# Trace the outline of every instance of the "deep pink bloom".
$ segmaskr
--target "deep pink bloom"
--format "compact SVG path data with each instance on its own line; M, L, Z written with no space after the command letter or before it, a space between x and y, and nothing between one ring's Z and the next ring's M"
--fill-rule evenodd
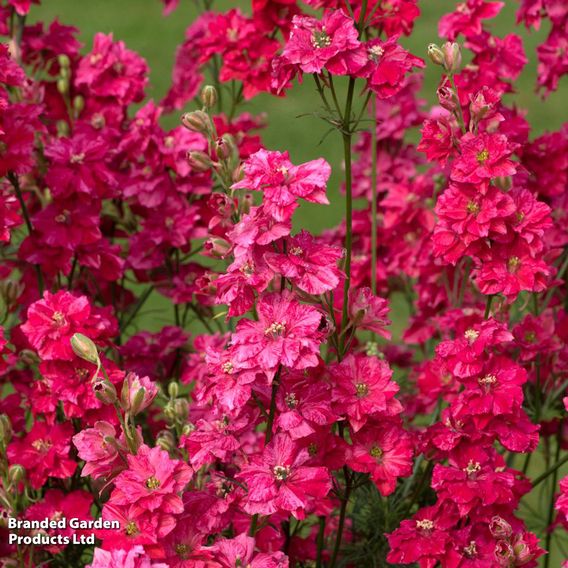
M115 488L110 498L113 504L123 505L136 504L140 509L152 512L157 509L166 514L179 513L183 511L183 506L179 494L192 477L192 471L184 462L171 459L167 452L158 447L152 448L142 444L135 456L128 455L128 468L120 473L114 480Z
M223 568L232 568L240 565L249 568L288 568L289 564L288 559L284 553L279 551L271 553L261 553L255 554L255 539L244 533L232 539L219 539L210 549L214 554L214 559Z
M8 446L7 455L10 464L20 464L25 468L27 477L33 489L39 489L44 485L49 477L64 479L70 477L77 467L77 463L69 457L70 444L73 428L69 422L64 424L57 424L50 426L45 422L36 421L30 431L21 438L14 438Z
M373 294L371 289L366 287L349 290L349 316L352 323L356 328L371 331L382 337L389 339L391 335L389 331L384 328L392 323L387 317L390 309L388 301Z
M395 490L398 478L409 476L412 471L412 457L414 452L411 438L398 422L385 420L367 423L363 429L353 435L353 444L350 450L351 457L348 463L353 470L370 473L371 478L375 483L383 496L390 495Z
M321 312L311 306L300 304L289 290L285 290L282 294L276 293L266 295L261 298L257 307L258 321L243 319L239 321L231 341L233 348L235 363L245 368L260 368L273 377L280 364L290 369L302 369L317 366L318 362L319 346L323 334L319 331L323 316Z
M355 74L366 62L366 53L358 38L358 33L355 27L353 20L340 10L326 12L321 21L309 16L294 16L289 39L285 46L282 56L285 61L299 67L304 73L321 73L324 68L337 75Z
M288 221L298 205L297 201L300 197L314 203L325 204L329 203L326 196L326 185L331 172L331 166L322 158L296 166L290 162L288 152L281 153L274 151L259 150L248 159L244 165L245 178L233 185L234 189L244 189L264 191L264 206L266 211L278 221Z
M153 562L151 558L147 556L142 546L136 545L128 550L118 549L108 551L100 548L95 548L92 563L85 568L169 568L169 565L161 562Z
M467 0L458 4L456 11L442 17L439 22L438 29L439 35L453 41L459 34L463 34L466 38L479 35L482 31L482 19L491 19L498 15L505 4L504 2L487 2L484 0Z
M300 289L312 295L319 295L336 288L340 280L340 271L337 264L343 255L343 250L338 247L330 246L319 242L305 230L287 241L285 252L281 253L267 252L264 257L270 267L276 272L287 278Z
M395 396L399 389L398 385L391 380L392 371L386 362L375 357L370 357L360 354L349 354L341 363L330 366L329 370L332 381L334 410L341 416L345 416L355 432L361 429L371 417L396 415L402 411L402 406Z
M331 488L331 478L325 467L308 467L303 465L309 458L308 449L303 449L286 434L277 434L260 455L252 456L249 463L243 466L236 477L247 484L248 492L245 498L245 510L251 514L257 513L266 515L281 511L289 512L298 519L304 519L312 499L323 499Z

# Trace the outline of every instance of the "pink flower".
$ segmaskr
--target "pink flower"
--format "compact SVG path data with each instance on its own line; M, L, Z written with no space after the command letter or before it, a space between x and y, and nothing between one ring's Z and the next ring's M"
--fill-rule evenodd
M343 255L342 249L320 243L306 231L303 231L296 236L289 239L286 245L285 253L266 252L264 257L270 267L276 272L287 278L299 288L309 294L318 295L336 288L340 279L340 271L336 264Z
M157 562L153 562L151 558L146 555L142 546L137 545L127 550L121 549L117 549L109 551L99 548L95 548L92 563L85 568L169 568L168 564Z
M77 467L77 463L69 457L70 444L73 428L70 423L49 425L45 422L36 421L30 431L21 438L14 438L8 446L6 453L10 464L19 464L24 467L31 486L35 489L41 488L46 482L49 477L64 479L70 477Z
M296 166L290 162L288 152L281 153L274 151L259 150L250 157L244 164L244 178L232 186L235 189L244 189L264 191L264 205L266 212L273 216L277 221L288 221L298 205L297 199L302 198L314 203L325 204L329 203L326 196L326 185L331 172L330 165L322 158Z
M355 74L366 62L366 56L365 51L358 39L358 33L354 25L354 21L340 10L326 12L321 21L309 16L294 16L289 39L285 46L282 56L286 62L298 66L304 73L321 73L324 68L336 75Z
M439 35L452 41L461 33L467 38L481 34L482 30L482 19L491 19L497 16L505 4L504 2L487 2L484 0L467 0L457 5L456 11L442 17L439 22L438 29Z
M214 554L215 561L223 568L232 568L236 566L245 566L248 568L288 568L289 564L288 559L284 553L279 551L271 553L261 553L255 554L255 539L243 533L232 539L219 539L210 549Z
M183 505L179 494L190 480L192 476L192 470L183 462L171 459L167 452L158 447L152 448L142 444L135 456L128 455L128 468L120 473L114 480L115 488L110 499L113 504L124 505L135 503L140 509L152 512L157 509L166 514L179 513L183 511Z
M330 366L329 370L332 381L334 410L341 416L345 416L355 432L359 431L371 417L396 415L402 411L402 406L395 396L399 389L398 385L391 380L392 372L387 363L375 357L370 357L360 354L349 354L341 363Z
M123 387L123 401L125 405L125 409L133 416L135 416L150 406L158 393L158 388L156 384L147 377L140 377L134 373L128 373L125 378L125 384Z
M367 63L357 74L367 79L367 85L370 90L377 94L380 99L388 98L396 94L404 87L406 74L410 72L413 67L422 68L426 65L423 60L412 55L397 43L397 37L391 37L386 42L377 38L369 41L364 44L367 55Z
M281 294L275 293L262 296L257 307L258 321L243 319L239 321L231 341L233 348L235 362L244 368L258 367L273 376L280 364L292 370L318 366L319 345L323 336L319 330L323 316L316 308L298 303L290 291L286 290Z
M84 87L89 94L114 100L120 105L125 105L142 100L147 81L148 69L144 59L134 52L127 49L122 41L114 42L112 34L106 35L99 33L94 36L93 50L80 60L75 80L78 87Z
M245 498L245 510L250 514L268 515L280 511L288 511L299 520L305 518L310 502L310 498L323 499L331 488L331 478L325 467L309 467L302 465L310 458L307 449L301 449L287 434L277 434L261 454L252 457L249 464L243 466L236 477L248 485L248 492Z
M371 331L382 337L389 339L392 335L384 328L392 322L388 319L389 307L388 301L373 294L371 289L366 287L349 290L349 316L351 321L356 328Z
M512 150L507 139L504 135L496 133L492 134L483 133L478 135L467 133L461 138L460 147L460 153L452 165L451 178L455 181L476 184L499 177L505 177L513 175L516 170L516 164L509 159L512 154Z
M377 423L372 422L367 424L363 429L353 434L353 444L351 448L351 458L348 462L351 468L355 471L370 473L371 478L375 483L383 496L389 495L394 492L399 477L407 477L412 473L412 467L413 445L411 439L398 422L385 420Z
M86 462L82 470L82 476L91 476L95 479L102 477L108 478L110 474L117 472L127 467L120 454L121 448L126 454L126 451L122 443L117 440L115 427L109 423L104 421L99 421L94 424L94 428L89 428L81 431L73 437L73 442L78 451L78 457Z
M61 290L52 295L49 291L44 292L43 299L36 302L28 308L28 320L20 327L34 349L36 349L41 358L49 360L57 359L72 360L74 356L70 343L71 336L79 332L88 335L87 329L91 308L87 297L83 296L78 297L68 292Z

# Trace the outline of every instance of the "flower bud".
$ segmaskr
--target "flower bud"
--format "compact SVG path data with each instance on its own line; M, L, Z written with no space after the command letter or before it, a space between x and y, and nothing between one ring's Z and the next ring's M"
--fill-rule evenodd
M530 562L534 557L534 555L529 545L523 540L522 535L519 535L518 538L515 538L515 542L512 545L515 557L515 566L522 566Z
M204 247L204 251L208 256L221 259L225 258L231 249L231 244L226 240L221 237L211 237L205 242Z
M443 66L445 61L444 53L437 44L433 43L428 45L427 52L429 58L434 64Z
M57 134L58 137L68 137L70 133L70 130L68 122L64 120L58 120L56 124Z
M216 141L215 146L215 150L217 155L220 160L228 160L234 157L238 156L238 149L236 145L235 141L232 135L228 134L224 134L221 138Z
M174 435L168 430L163 430L158 433L157 437L156 444L164 450L169 452L173 452L177 447Z
M188 435L195 431L196 427L194 424L190 423L185 423L182 429L182 434L184 435Z
M27 366L33 366L39 364L40 360L37 354L33 351L29 349L24 349L20 351L19 356L20 361Z
M494 551L495 558L497 562L497 565L505 568L506 567L514 566L514 553L513 549L509 543L504 540L499 540L496 545Z
M61 68L69 68L70 66L70 61L69 57L65 54L61 54L59 55L58 56L58 62Z
M201 100L205 108L209 109L214 107L217 102L218 98L217 91L215 87L210 85L203 86L201 93Z
M437 91L438 98L440 106L447 110L451 112L455 112L459 106L459 102L454 92L450 87L446 86L440 86Z
M444 58L444 67L449 74L453 74L460 69L462 60L461 56L461 52L459 44L455 42L447 42L442 46L442 50Z
M11 423L9 417L5 414L0 414L0 441L3 445L7 445L10 441L12 437L13 433Z
M506 192L510 190L512 187L512 178L509 176L499 176L493 179L494 186L501 190Z
M68 78L60 77L57 81L57 89L60 94L63 95L67 94L69 90L69 82Z
M99 379L94 382L92 387L95 394L96 398L105 404L114 404L118 401L116 388L111 382L106 379Z
M9 467L8 472L8 479L11 484L17 484L23 480L25 476L25 470L23 466L19 464L14 464Z
M158 389L155 383L147 377L140 377L134 373L128 373L124 381L121 397L124 408L133 416L135 416L151 405L158 393Z
M170 397L170 398L174 399L178 397L179 391L179 387L178 383L174 382L170 382L168 386L168 393Z
M243 179L245 175L244 166L243 164L240 164L233 170L232 175L232 182L237 183Z
M71 338L70 342L73 352L82 359L88 362L98 366L100 365L100 360L97 348L93 341L86 336L80 333L75 333Z
M21 293L23 288L22 284L13 280L5 279L0 282L0 295L4 301L5 304L8 309L15 305Z
M73 98L73 107L76 112L78 116L83 110L85 106L85 100L83 96L79 95L78 95Z
M512 534L512 528L510 524L504 519L498 516L494 516L490 522L489 528L491 533L493 537L500 539L505 539L509 538Z
M210 134L212 131L211 119L206 112L199 110L191 112L185 113L182 117L182 124L188 129L192 131L204 134Z
M187 419L189 415L189 405L187 400L183 399L176 399L173 406L174 410L175 417L179 422L184 423Z
M209 171L214 165L214 163L211 159L206 153L199 151L190 151L187 155L187 160L192 170L198 173L205 172Z

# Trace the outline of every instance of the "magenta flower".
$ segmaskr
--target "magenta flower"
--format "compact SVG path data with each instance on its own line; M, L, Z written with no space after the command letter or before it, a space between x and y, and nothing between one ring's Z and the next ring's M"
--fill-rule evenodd
M388 318L389 308L388 300L373 295L371 289L367 287L352 289L349 292L349 315L352 323L357 328L371 331L385 338L389 339L391 335L389 331L384 328L392 324Z
M233 189L246 189L264 192L264 209L278 221L288 221L298 205L297 199L302 198L310 202L322 204L328 204L326 193L326 185L331 172L330 165L322 158L296 166L290 162L288 152L281 153L274 151L259 150L250 157L244 164L244 179L233 185Z
M330 366L329 370L332 381L334 410L341 416L346 417L355 432L359 431L371 417L386 416L393 416L401 412L402 406L395 396L399 389L398 385L391 380L392 371L386 362L375 357L370 357L360 354L350 354L341 363Z
M484 0L467 0L457 5L456 11L443 16L439 22L438 29L439 35L453 41L459 34L463 34L466 38L478 36L482 31L482 19L491 19L497 16L505 4L504 2L487 2Z
M128 455L128 468L120 473L114 480L115 488L110 499L113 504L124 505L135 503L140 509L152 512L157 509L166 514L179 513L183 511L183 505L179 494L192 477L192 470L183 462L171 459L167 452L158 447L152 448L142 444L135 456Z
M95 548L92 563L85 568L169 568L168 564L153 561L145 552L143 546L137 545L128 550L120 549L115 549L110 551L99 548Z
M210 549L214 554L214 560L223 568L232 568L240 565L249 568L288 568L289 565L287 556L282 552L279 551L271 553L255 553L255 539L243 533L232 539L219 539Z
M288 63L298 66L300 70L306 73L321 73L324 68L337 75L355 74L366 62L366 53L358 38L358 33L351 18L339 10L326 12L321 21L309 16L293 16L290 36L281 57Z
M266 252L264 257L270 268L288 279L299 288L309 294L318 295L336 288L339 283L341 273L337 264L344 254L341 248L320 243L306 231L301 232L287 241L285 253Z
M240 320L231 341L233 348L235 363L245 368L260 368L272 377L280 364L290 369L302 369L317 366L322 333L319 331L323 316L316 308L298 303L290 291L286 290L281 294L275 293L262 296L257 307L258 321L244 319Z
M261 454L252 457L249 463L243 466L236 477L247 484L248 492L245 498L244 508L250 514L269 515L278 511L287 511L298 519L303 519L311 505L311 498L322 499L326 496L331 488L331 479L326 467L308 467L303 465L309 458L308 449L303 449L286 434L277 434L268 446L266 446Z

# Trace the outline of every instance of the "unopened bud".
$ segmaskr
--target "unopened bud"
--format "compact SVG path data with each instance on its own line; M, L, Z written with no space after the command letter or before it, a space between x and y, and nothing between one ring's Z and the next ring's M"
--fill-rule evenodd
M65 54L61 54L59 55L58 56L58 62L61 68L69 68L70 66L70 61L69 57Z
M445 58L444 57L444 53L436 43L432 43L428 45L427 52L429 58L434 64L443 66Z
M515 557L515 566L522 566L530 562L534 558L534 554L533 554L529 545L523 540L522 535L519 535L518 540L516 537L515 541L512 545Z
M174 382L170 382L168 386L168 393L170 397L174 399L178 397L179 391L179 387L178 383Z
M494 178L493 182L495 186L503 191L507 192L508 191L512 188L512 178L509 176L501 176Z
M455 112L459 106L459 102L457 97L454 92L450 87L446 86L442 86L438 88L437 93L440 106L447 110L451 112Z
M113 404L118 401L116 388L111 382L105 379L101 379L94 382L92 387L95 394L96 398L105 404Z
M13 432L11 424L9 417L5 414L0 414L0 440L3 445L5 445L9 443L12 437Z
M82 359L88 362L98 366L100 365L100 360L97 348L93 341L82 333L75 333L72 337L70 341L73 352Z
M14 464L9 467L8 472L8 480L13 484L17 484L24 479L25 475L25 470L23 466L19 464Z
M68 78L67 78L62 77L57 80L57 89L60 94L63 95L67 94L69 90L69 82Z
M442 46L442 50L444 57L444 66L446 70L449 74L453 74L460 70L462 60L461 55L461 50L459 44L455 42L447 42Z
M243 179L245 175L244 166L243 164L240 164L233 170L232 175L232 182L237 183Z
M503 518L498 516L494 516L491 520L489 526L490 531L493 537L500 539L505 539L509 538L512 534L512 528L510 524Z
M192 433L192 432L196 430L196 426L194 424L190 423L186 423L182 428L182 434L184 435L188 435Z
M231 244L226 240L221 237L211 237L205 242L204 247L204 251L209 257L224 259L231 249Z
M37 354L33 351L29 349L24 349L20 351L19 356L20 361L27 366L33 366L39 364L40 360Z
M5 279L5 280L0 281L0 294L6 305L9 308L17 302L18 298L22 291L22 285L14 280Z
M206 153L199 151L189 151L187 157L188 162L192 170L198 173L203 172L209 171L213 167L214 163L211 159Z
M238 149L236 145L235 141L232 135L228 134L224 134L221 138L216 141L215 146L215 150L217 155L220 160L228 160L237 156L238 156Z
M217 91L215 87L210 85L205 85L201 92L201 100L204 106L209 109L214 107L217 102L218 98Z
M186 113L182 116L182 124L188 129L192 131L204 134L210 134L212 131L211 119L206 112L199 110Z
M77 115L81 113L83 110L85 106L85 100L83 96L79 95L78 95L74 97L73 102L73 107L77 114Z
M158 393L158 389L155 383L147 377L140 377L134 373L128 373L124 381L121 397L124 408L133 416L135 416L148 407L154 400Z
M494 551L495 558L498 566L506 567L514 566L514 553L513 549L509 543L504 540L499 540L496 545Z
M70 133L70 131L69 124L64 120L58 120L56 124L57 134L58 137L68 137Z
M189 405L187 400L183 399L176 399L173 406L176 419L180 422L185 422L189 415Z
M158 433L157 437L156 444L164 450L169 452L173 452L177 447L176 443L175 438L172 433L168 430L163 430Z

